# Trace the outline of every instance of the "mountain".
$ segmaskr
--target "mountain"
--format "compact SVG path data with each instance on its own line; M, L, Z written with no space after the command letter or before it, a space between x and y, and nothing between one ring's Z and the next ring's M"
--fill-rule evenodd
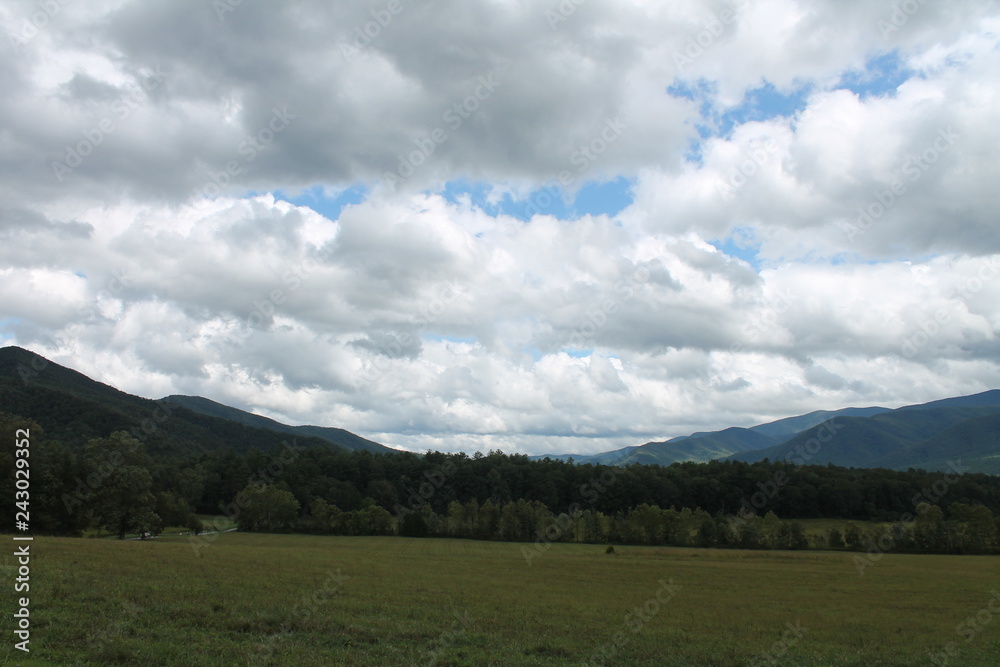
M702 432L661 442L650 442L640 446L632 446L593 455L547 455L530 457L534 459L550 458L561 460L571 459L578 464L622 465L637 464L651 464L668 465L673 462L692 461L707 461L757 447L765 447L775 444L777 440L744 428L734 427L717 432Z
M667 465L674 462L687 461L706 461L727 456L735 452L748 451L770 446L780 441L772 437L744 428L732 427L716 432L704 432L676 438L663 442L651 442L638 447L624 460L622 464L641 463Z
M144 441L150 453L161 456L184 455L230 447L240 453L251 449L274 450L290 439L288 430L265 427L263 422L253 423L250 419L237 420L226 418L220 405L220 414L212 415L175 403L147 399L123 392L19 347L0 347L0 412L32 419L41 426L49 437L71 445L81 445L91 438L104 437L117 430L126 430ZM295 431L295 444L305 447L336 447L374 451L372 445L381 446L346 431L305 427L325 432L322 438L315 431Z
M346 430L338 428L313 426L290 426L262 416L253 414L200 397L194 396L171 395L160 400L186 408L195 412L258 428L268 429L301 437L313 437L320 438L345 449L360 450L382 453L398 451L361 437Z
M963 457L962 463L979 472L992 472L997 463L996 456L1000 455L994 421L1000 412L1000 391L993 390L979 394L907 406L868 417L837 417L810 428L775 446L731 455L728 459L750 462L766 459L856 467L888 467L901 470L913 467L935 470L948 470L947 463Z
M832 418L842 416L870 416L891 410L887 408L877 407L853 408L831 411L817 411L798 416L786 418L748 428L733 427L713 432L700 432L663 441L649 442L640 446L633 446L589 456L572 456L576 463L627 465L634 463L668 465L675 462L693 461L700 462L729 457L734 454L759 450L776 446L797 435ZM549 457L565 460L570 456L560 455Z
M951 462L960 461L963 466L977 472L1000 474L1000 412L967 420L946 428L934 436L914 445L910 445L877 460L875 464L880 467L902 470L912 467L930 470L949 470Z
M938 400L922 404L909 405L901 407L894 411L898 412L912 410L922 410L944 408L974 408L978 407L995 408L1000 406L1000 390L991 390L977 394L969 395Z
M815 411L804 415L782 419L772 422L751 427L750 430L782 440L790 438L806 430L838 416L868 417L888 411L892 409L880 407L867 407L865 408L848 408L832 411Z
M1000 414L1000 389L978 394L951 398L893 409L881 407L853 407L830 411L817 411L746 428L735 427L713 432L700 432L662 442L651 442L593 455L549 455L555 459L571 459L580 464L665 464L684 461L702 462L717 459L753 462L765 459L857 467L889 467L900 470L916 467L932 470L948 470L948 462L959 458L971 471L1000 473L1000 446L991 415Z

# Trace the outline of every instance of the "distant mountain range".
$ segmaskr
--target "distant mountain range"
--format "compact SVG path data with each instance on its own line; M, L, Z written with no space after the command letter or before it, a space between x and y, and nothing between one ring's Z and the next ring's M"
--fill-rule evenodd
M667 441L657 441L589 456L564 455L548 456L565 460L571 458L579 464L592 463L625 465L636 463L668 465L675 462L693 461L698 462L724 458L740 452L760 450L781 444L800 433L836 417L853 416L866 417L889 411L888 408L871 407L867 408L850 408L834 411L817 411L747 428L733 427L713 432L701 432L673 438Z
M649 464L668 465L675 462L721 459L750 462L766 459L855 467L916 468L945 471L958 459L967 471L1000 474L1000 389L899 408L869 407L813 412L747 428L734 427L590 455L549 455L553 458L577 462L614 465ZM290 439L305 447L333 447L382 453L398 451L339 428L312 426L291 426L200 397L174 395L156 401L127 394L19 347L0 347L0 412L30 418L43 427L49 436L72 445L122 429L141 435L152 455L181 455L227 447L243 453L252 448L271 449Z
M807 429L780 444L758 450L735 453L729 459L750 462L762 460L794 460L803 458L803 451L808 455L807 463L873 468L947 470L949 461L960 461L970 471L1000 474L1000 392L993 390L984 393L905 407L867 417L846 416Z
M733 427L714 432L704 432L588 456L561 455L550 458L571 459L578 463L626 465L637 463L667 465L674 462L722 459L752 462L764 460L787 460L799 463L905 470L911 468L947 471L950 462L959 461L968 471L1000 474L1000 389L981 393L892 409L881 407L849 408L833 411L820 411L746 428Z
M104 437L117 430L128 430L145 441L149 452L161 456L180 455L229 447L242 453L254 447L266 450L277 448L286 441L307 447L336 447L349 450L364 450L377 453L397 451L342 429L311 426L291 426L198 397L172 396L156 401L127 394L21 348L9 346L0 348L0 412L32 419L42 427L48 436L68 444L82 444L91 438Z

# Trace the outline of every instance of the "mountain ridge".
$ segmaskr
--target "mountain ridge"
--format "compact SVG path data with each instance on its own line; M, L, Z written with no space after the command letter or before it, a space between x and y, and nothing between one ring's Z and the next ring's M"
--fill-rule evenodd
M808 463L829 464L848 467L888 467L899 470L915 467L946 471L949 462L965 451L964 465L979 471L1000 471L996 458L1000 453L1000 442L988 438L994 424L989 418L1000 413L1000 390L990 390L976 394L905 406L868 417L838 417L801 432L785 442L768 448L730 455L726 460L752 462L764 460L794 460L805 447L810 450ZM982 445L971 451L963 442L971 437ZM819 446L806 447L812 441Z
M292 426L272 419L223 404L201 396L171 395L159 400L178 405L199 413L219 417L247 425L305 437L317 437L348 449L359 449L375 452L398 451L340 428L309 425Z
M152 454L179 455L228 447L243 451L256 447L266 450L281 448L291 433L297 437L296 444L305 447L334 447L347 450L361 448L371 451L383 446L341 429L330 429L321 438L314 432L265 428L262 422L232 420L193 410L179 404L132 395L17 346L2 346L0 350L0 411L34 420L52 438L81 445L91 438L106 437L114 431L123 430L144 441ZM333 432L342 432L339 441L332 440Z
M920 468L945 471L958 457L969 470L1000 475L1000 390L993 390L891 409L876 406L821 410L749 427L732 427L636 445L591 455L549 454L529 458L569 460L579 464L642 465L667 465L677 462L791 460L804 448L809 451L809 463L853 467ZM0 346L0 412L35 420L50 436L76 442L109 435L113 430L127 430L146 442L152 452L180 454L230 446L243 452L253 447L266 449L280 446L290 434L307 447L326 447L382 453L400 452L337 427L306 425L292 426L199 396L172 395L155 400L129 394L17 346Z

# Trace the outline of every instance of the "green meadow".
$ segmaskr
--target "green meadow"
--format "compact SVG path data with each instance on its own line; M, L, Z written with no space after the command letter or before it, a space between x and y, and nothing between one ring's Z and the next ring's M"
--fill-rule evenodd
M1000 665L1000 585L1000 561L990 556L886 555L859 576L851 553L714 550L617 546L611 554L602 545L556 544L526 562L522 544L460 540L224 533L205 543L196 554L187 536L170 535L146 542L37 537L31 545L31 654L13 649L11 602L4 607L5 638L0 665L333 665L536 665L565 664L664 665L904 665L927 664L972 665ZM0 564L12 581L8 556Z

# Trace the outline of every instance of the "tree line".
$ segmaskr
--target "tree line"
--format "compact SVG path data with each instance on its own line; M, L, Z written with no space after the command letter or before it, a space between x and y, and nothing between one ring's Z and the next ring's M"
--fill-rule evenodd
M140 440L125 431L71 445L49 439L29 420L0 415L2 433L32 427L32 527L39 533L78 535L96 528L116 534L159 531L166 526L189 526L193 532L203 528L196 515L226 516L244 530L360 535L444 536L544 543L562 541L754 548L834 547L864 550L887 539L874 528L856 522L857 529L835 530L824 536L806 535L797 519L829 518L901 524L891 539L892 550L986 553L996 549L997 516L1000 512L1000 477L961 473L960 461L950 473L841 468L766 461L750 464L740 462L676 463L669 466L633 465L621 468L507 454L377 453L299 446L293 441L268 451L254 449L242 455L229 448L181 457L150 457ZM4 461L2 486L13 488L13 461ZM14 492L0 490L0 503L13 503ZM13 458L12 447L5 442L0 458Z
M609 514L579 506L557 515L540 502L521 499L503 504L451 501L443 514L436 513L428 503L415 510L399 506L397 515L367 499L363 508L346 511L317 497L305 511L291 492L274 485L254 485L246 487L228 507L225 516L246 531L291 532L337 535L398 535L406 537L445 537L534 543L538 554L557 542L752 549L838 549L884 552L983 554L999 552L1000 519L986 506L951 503L946 512L936 505L920 502L911 518L889 524L866 525L848 521L844 530L832 527L824 534L809 534L798 520L782 520L771 510L762 516L746 510L732 516L719 513L714 516L700 508L665 509L645 503L626 511Z

